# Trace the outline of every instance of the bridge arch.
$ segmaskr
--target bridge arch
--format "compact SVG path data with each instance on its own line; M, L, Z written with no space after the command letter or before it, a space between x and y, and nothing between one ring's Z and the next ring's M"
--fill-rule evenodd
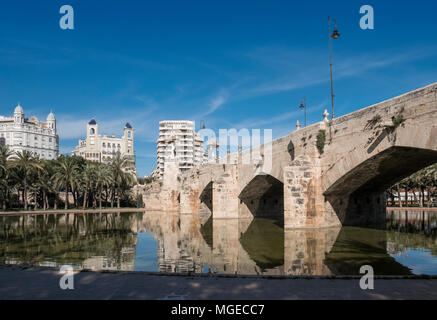
M243 188L238 197L240 201L240 216L251 215L255 217L272 217L283 218L284 208L284 187L283 182L268 174L261 174L256 176Z
M412 174L432 164L437 162L437 150L399 146L392 146L376 154L360 163L340 177L326 190L324 194L326 199L330 203L343 225L360 225L378 227L384 227L385 221L385 208L386 204L385 191L391 186ZM353 163L353 154L346 161Z
M200 202L200 208L199 208L201 213L212 213L213 211L213 206L212 202L213 194L213 183L211 180L203 189L200 194L199 198Z

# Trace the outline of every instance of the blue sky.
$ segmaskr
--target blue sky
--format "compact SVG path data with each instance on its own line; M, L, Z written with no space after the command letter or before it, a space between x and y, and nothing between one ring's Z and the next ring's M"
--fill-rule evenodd
M130 122L135 130L135 145L139 175L149 174L156 166L156 143L159 121L177 119L204 120L208 128L264 128L273 129L273 137L279 137L293 130L297 119L303 121L303 114L298 108L301 97L306 96L309 123L320 121L323 110L330 107L329 62L327 19L329 15L336 18L341 37L334 42L334 73L337 117L386 99L437 81L437 2L429 0L403 1L222 1L117 1L23 1L17 0L0 3L0 115L10 115L19 100L27 116L35 115L44 119L52 108L58 120L61 153L70 152L85 132L86 121L95 116L103 133L121 135L125 122ZM361 30L359 26L359 8L366 3L375 9L375 30ZM75 30L59 29L59 8L65 4L72 5L75 13Z

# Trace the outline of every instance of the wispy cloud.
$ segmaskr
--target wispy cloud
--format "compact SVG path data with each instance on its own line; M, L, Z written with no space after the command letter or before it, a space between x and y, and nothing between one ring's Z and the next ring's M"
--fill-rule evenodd
M229 95L227 91L228 90L221 89L223 90L220 90L219 94L213 97L210 101L208 105L208 111L204 112L197 116L198 118L204 117L213 113L217 110L224 104L227 102Z
M291 119L295 119L302 116L302 110L295 110L293 111L287 112L276 115L272 117L266 118L255 118L247 119L243 121L236 123L231 124L238 129L245 128L266 128L271 126L276 128L278 124L286 122ZM327 105L327 101L323 101L323 102L312 106L307 108L307 113L310 114L320 110Z
M329 81L329 69L327 68L326 57L318 51L308 50L292 50L288 48L276 47L257 48L251 53L246 53L246 57L251 60L256 64L258 69L261 70L250 84L239 90L239 95L233 95L237 99L247 99L259 96L267 95L296 90L324 83ZM352 56L339 55L336 60L334 66L334 75L335 79L341 79L361 75L369 71L386 68L392 66L403 63L416 61L427 57L437 55L437 47L428 47L428 48L404 50L400 52L380 52L374 53L370 52L365 54Z

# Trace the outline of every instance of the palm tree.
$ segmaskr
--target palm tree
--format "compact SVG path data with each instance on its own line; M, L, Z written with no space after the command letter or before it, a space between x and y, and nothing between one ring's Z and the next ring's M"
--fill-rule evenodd
M431 195L433 187L437 187L437 163L435 164L430 166L424 169L424 171L422 183L424 187L427 191L427 203L428 207L430 206L431 202Z
M120 188L119 189L120 193L119 194L119 199L126 195L131 189L133 187L136 182L136 178L134 175L127 172L124 172L123 176L122 177L122 183ZM120 207L120 203L118 201L118 207Z
M76 207L80 207L78 203L80 198L80 195L83 190L84 181L83 180L83 174L82 174L85 168L88 161L81 157L77 156L72 156L71 158L73 162L78 168L75 173L73 179L71 186L71 190L73 195L75 208Z
M75 164L72 158L68 156L61 156L58 160L59 165L53 177L56 184L61 187L65 189L65 209L68 209L69 203L69 192L70 188L75 182L75 176L77 172L78 168L77 164Z
M10 151L8 147L4 145L0 145L0 174L3 175L4 175L8 168L8 158L13 154L12 151Z
M99 208L102 209L102 197L103 189L108 187L111 185L112 181L110 168L106 165L104 164L100 164L99 166L98 164L95 174L95 184L99 197Z
M120 208L120 189L124 179L125 174L124 169L127 164L127 159L124 157L122 157L120 152L116 152L108 164L111 172L112 180L112 188L111 207L113 207L113 202L115 197L117 197L117 207Z
M84 184L84 186L83 208L87 208L88 196L89 192L93 189L93 183L95 183L96 177L96 173L97 167L95 163L93 162L88 162L86 165L84 170L82 174L82 180Z
M3 199L2 206L2 210L6 210L8 198L9 198L9 194L10 186L8 182L9 175L10 161L7 159L13 154L12 152L8 147L4 145L0 145L0 187L2 190Z
M52 178L54 169L53 166L53 161L48 161L46 160L42 162L43 166L43 170L40 171L37 178L36 184L41 194L42 201L44 210L50 208L49 197L49 193L53 192L53 180Z
M22 177L23 195L24 209L27 210L28 206L28 198L27 200L28 192L28 179L32 172L36 170L42 170L42 166L38 158L32 155L32 153L26 150L21 151L23 152L15 152L15 157L13 162L11 162L13 167L15 167L20 170Z

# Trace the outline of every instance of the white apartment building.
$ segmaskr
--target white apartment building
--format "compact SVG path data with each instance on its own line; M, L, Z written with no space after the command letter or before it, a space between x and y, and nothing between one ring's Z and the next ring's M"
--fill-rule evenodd
M134 146L134 131L131 125L127 122L124 128L124 133L122 137L118 138L113 135L109 136L105 134L101 135L98 134L98 125L95 119L91 119L87 125L87 131L86 139L79 139L78 144L72 152L73 155L80 156L88 160L95 162L102 162L109 161L118 151L123 156L129 159L129 164L126 168L126 170L136 174Z
M195 132L195 125L194 121L177 120L175 121L161 121L159 124L159 136L157 142L157 177L162 178L164 171L164 163L168 161L176 161L179 165L179 170L184 171L189 169L196 165L203 163L206 159L207 155L203 147L203 139L199 134Z
M19 152L26 150L43 159L56 159L59 154L59 138L56 131L56 120L54 114L50 112L45 122L40 121L37 117L25 118L23 108L18 104L15 109L13 117L0 116L0 139L1 143L7 145L12 151Z

